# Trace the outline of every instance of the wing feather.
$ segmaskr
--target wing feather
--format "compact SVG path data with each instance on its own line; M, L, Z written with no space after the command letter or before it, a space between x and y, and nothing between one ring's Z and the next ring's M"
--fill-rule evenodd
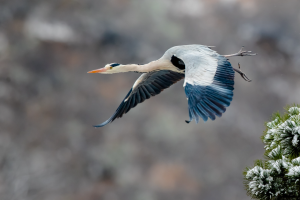
M94 126L97 127L102 127L114 121L115 119L120 118L126 113L130 111L130 109L134 107L138 104L141 103L147 99L158 94L162 91L178 81L184 78L184 74L171 71L167 70L160 71L155 71L147 73L142 74L133 86L115 112L110 118L101 124Z
M181 47L175 50L176 56L185 62L185 80L184 84L185 88L185 92L188 99L189 113L190 118L188 123L194 119L198 123L200 116L205 122L209 118L214 121L217 115L220 118L232 101L234 86L234 71L229 61L224 57L207 47L198 45Z

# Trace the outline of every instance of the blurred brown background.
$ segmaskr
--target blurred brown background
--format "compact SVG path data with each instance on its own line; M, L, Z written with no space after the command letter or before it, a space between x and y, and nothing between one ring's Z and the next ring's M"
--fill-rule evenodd
M264 123L274 111L282 111L285 104L300 103L300 0L163 0L109 0L2 0L0 10L0 180L0 200L120 200L180 200L184 199L229 200L249 200L244 190L242 173L246 166L251 166L254 160L262 158L264 150L260 137L264 129ZM132 85L139 74L131 73L111 75L87 74L87 71L102 67L108 63L146 63L160 57L169 47L186 44L199 44L212 45L221 54L235 53L243 46L259 54L255 57L231 58L231 63L235 68L240 61L241 69L254 81L248 84L237 74L233 102L222 117L214 121L187 124L183 121L188 119L187 102L182 85L183 81L131 110L128 114L103 128L96 129L91 126L102 122L111 116Z

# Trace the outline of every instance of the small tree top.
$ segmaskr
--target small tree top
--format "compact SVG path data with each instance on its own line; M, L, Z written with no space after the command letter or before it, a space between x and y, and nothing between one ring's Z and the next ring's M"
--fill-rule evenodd
M300 199L300 118L300 106L296 105L287 108L287 113L283 115L276 113L273 116L271 122L266 123L266 130L262 136L262 140L265 144L265 151L266 160L257 160L253 168L246 168L244 174L245 182L245 186L249 196L256 199L266 200L281 199Z

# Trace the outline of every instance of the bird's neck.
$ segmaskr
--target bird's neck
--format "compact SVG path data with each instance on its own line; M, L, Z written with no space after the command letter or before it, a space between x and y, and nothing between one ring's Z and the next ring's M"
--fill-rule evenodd
M121 65L118 70L120 71L118 72L129 72L134 71L132 72L136 71L140 71L138 70L140 67L140 65L136 64L129 64L125 65Z
M170 70L172 68L172 64L171 62L167 60L163 60L159 59L160 60L153 61L149 63L143 65L131 64L126 65L122 65L122 70L123 68L124 72L134 71L135 72L141 72L146 73L151 71L162 70Z

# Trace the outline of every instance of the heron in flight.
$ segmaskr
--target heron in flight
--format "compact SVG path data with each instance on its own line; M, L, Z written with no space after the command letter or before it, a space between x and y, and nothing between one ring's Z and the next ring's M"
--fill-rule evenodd
M144 65L134 64L125 65L117 63L108 64L103 68L90 71L87 73L93 73L110 74L124 72L138 72L142 74L135 82L126 96L113 115L109 119L94 127L102 127L114 121L115 119L120 118L132 108L149 98L156 95L173 84L184 78L184 84L185 92L188 102L189 120L186 120L187 124L194 119L198 124L200 118L207 122L208 118L215 120L216 116L221 117L232 100L234 87L234 72L238 73L247 81L251 81L243 72L238 69L233 68L228 60L228 57L237 56L252 56L251 51L243 51L243 48L237 53L229 55L220 55L209 46L199 45L185 45L183 46L176 46L167 50L161 58Z

